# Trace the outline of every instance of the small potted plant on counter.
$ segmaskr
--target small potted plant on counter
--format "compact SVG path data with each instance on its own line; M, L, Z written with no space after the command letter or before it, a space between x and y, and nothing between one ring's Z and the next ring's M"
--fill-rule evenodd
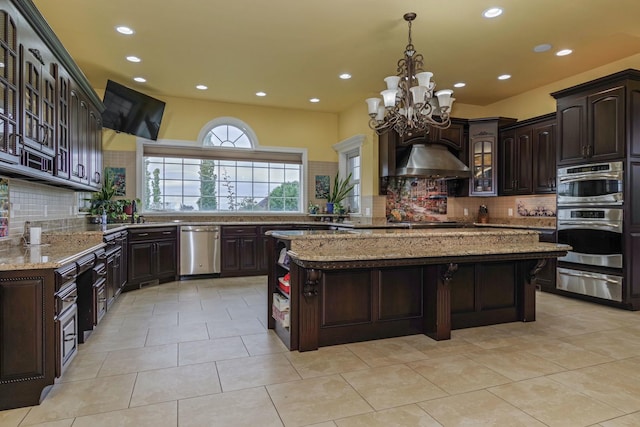
M328 196L326 207L327 213L330 214L341 212L345 212L341 204L343 201L353 189L355 185L350 182L352 176L351 172L346 179L339 179L339 173L336 173L333 186Z

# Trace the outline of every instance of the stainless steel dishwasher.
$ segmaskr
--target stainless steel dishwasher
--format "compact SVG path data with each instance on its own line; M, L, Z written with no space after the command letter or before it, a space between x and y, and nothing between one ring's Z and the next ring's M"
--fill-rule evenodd
M220 226L190 226L184 225L180 227L180 269L179 274L182 276L220 273Z

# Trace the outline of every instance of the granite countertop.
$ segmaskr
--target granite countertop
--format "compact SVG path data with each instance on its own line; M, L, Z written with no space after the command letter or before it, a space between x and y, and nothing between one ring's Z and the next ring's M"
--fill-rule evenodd
M275 237L290 241L289 255L295 259L310 261L340 261L458 256L554 252L570 250L570 246L560 244L539 242L539 233L533 230L494 228L459 228L455 229L410 229L356 230L274 231L269 234Z
M524 229L529 229L550 230L556 230L555 226L526 225L518 224L495 223L473 223L473 226L477 227L494 228L501 228Z
M21 270L44 269L58 268L95 251L100 248L105 246L105 244L92 242L74 246L45 244L41 245L19 246L14 246L7 250L0 251L0 271Z

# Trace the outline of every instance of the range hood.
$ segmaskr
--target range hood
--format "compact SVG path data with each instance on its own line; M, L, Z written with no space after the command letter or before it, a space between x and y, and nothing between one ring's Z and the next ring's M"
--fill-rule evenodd
M408 155L398 162L395 175L403 177L415 177L441 179L467 178L471 176L469 168L451 153L446 146L439 144L413 144Z

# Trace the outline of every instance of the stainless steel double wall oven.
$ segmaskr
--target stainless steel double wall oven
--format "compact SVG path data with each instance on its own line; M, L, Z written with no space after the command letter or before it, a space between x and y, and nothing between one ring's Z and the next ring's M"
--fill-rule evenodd
M558 259L556 288L566 291L621 302L622 296L624 257L623 234L624 179L622 162L602 163L580 165L558 169L557 203L558 207L557 220L558 242L570 245L574 248L564 257Z

